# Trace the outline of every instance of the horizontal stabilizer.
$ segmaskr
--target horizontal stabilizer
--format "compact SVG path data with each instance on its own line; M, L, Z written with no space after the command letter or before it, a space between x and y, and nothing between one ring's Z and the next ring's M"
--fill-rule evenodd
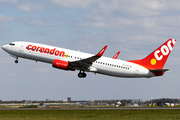
M170 69L151 69L148 71L153 72L163 72L170 71Z
M162 76L165 72L171 70L169 69L151 69L148 71L152 72L155 76Z

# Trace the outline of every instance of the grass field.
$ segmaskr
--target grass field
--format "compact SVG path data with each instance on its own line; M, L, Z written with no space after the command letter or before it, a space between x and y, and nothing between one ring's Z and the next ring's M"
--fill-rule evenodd
M134 120L171 120L180 119L180 110L0 110L0 120L43 120L41 119L48 120L129 120L127 119Z

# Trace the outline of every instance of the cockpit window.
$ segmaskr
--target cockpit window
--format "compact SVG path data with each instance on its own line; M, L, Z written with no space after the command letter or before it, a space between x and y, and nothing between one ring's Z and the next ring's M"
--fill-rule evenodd
M9 45L14 46L16 44L12 43L9 43Z

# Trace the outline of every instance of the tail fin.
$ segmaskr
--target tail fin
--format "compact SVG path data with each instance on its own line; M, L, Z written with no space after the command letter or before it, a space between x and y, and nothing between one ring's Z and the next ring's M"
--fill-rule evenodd
M144 67L150 70L155 69L162 69L168 57L171 52L171 51L175 44L176 40L174 39L170 39L168 40L158 48L145 58L140 60L132 60L127 62L130 62L135 63Z

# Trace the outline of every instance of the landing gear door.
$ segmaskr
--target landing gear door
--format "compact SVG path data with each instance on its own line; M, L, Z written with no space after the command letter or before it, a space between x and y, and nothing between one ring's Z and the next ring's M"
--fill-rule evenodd
M21 44L19 50L21 52L23 52L24 48L23 49L23 44Z

